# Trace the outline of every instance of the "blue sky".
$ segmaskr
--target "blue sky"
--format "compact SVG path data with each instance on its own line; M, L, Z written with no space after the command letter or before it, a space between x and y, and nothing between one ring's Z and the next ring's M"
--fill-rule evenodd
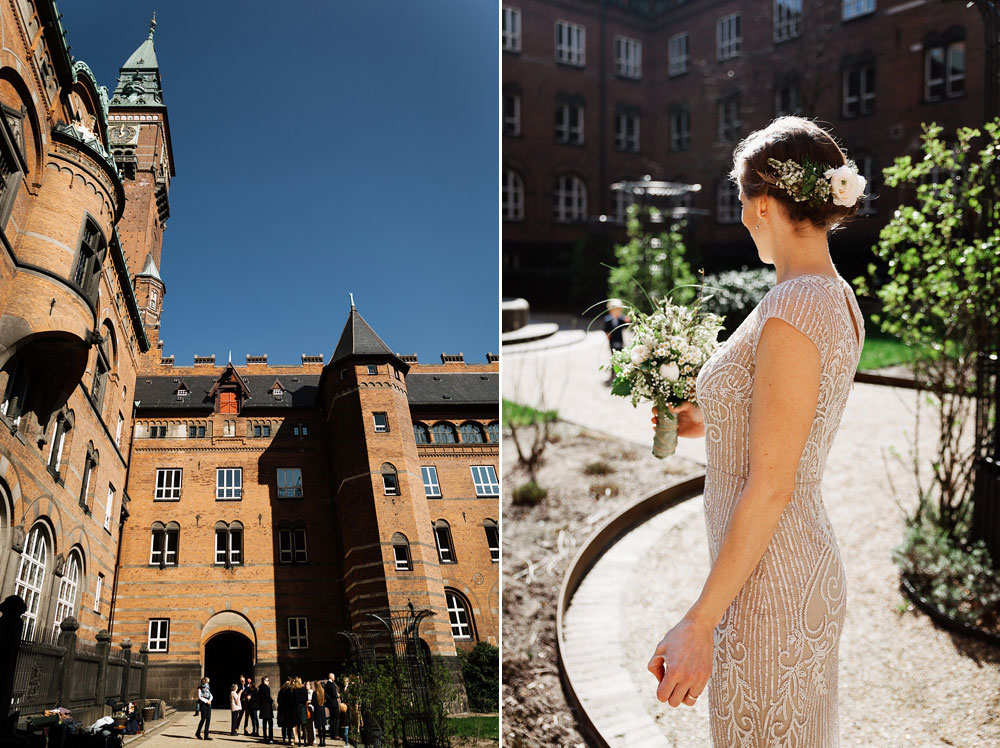
M120 66L146 36L152 11L157 10L155 44L169 113L175 164L161 270L167 288L161 337L179 365L189 364L194 353L242 362L245 354L269 354L270 363L298 363L300 353L331 355L349 312L348 292L353 292L360 312L391 348L433 364L441 353L464 352L467 361L484 361L487 351L499 353L498 88L498 9L486 0L338 0L330 2L235 0L107 0L87 3L59 2L72 56L88 63L102 85L114 89Z

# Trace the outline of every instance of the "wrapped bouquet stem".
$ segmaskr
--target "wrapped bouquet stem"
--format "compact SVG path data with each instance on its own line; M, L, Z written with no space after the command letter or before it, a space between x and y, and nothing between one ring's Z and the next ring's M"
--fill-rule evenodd
M614 379L611 391L613 395L630 398L634 407L642 401L657 404L658 415L652 453L661 460L676 451L678 432L678 418L667 406L677 406L686 400L696 404L696 381L702 366L719 347L718 335L723 325L723 317L701 310L701 295L690 307L676 304L668 297L658 300L650 313L630 309L632 339L630 345L612 354L611 363Z

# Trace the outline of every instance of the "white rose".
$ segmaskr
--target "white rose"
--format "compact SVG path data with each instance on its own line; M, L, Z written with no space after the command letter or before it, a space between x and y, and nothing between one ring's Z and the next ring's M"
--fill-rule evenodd
M630 358L633 364L637 366L641 365L649 356L649 349L644 345L638 345L632 349Z
M864 193L867 180L849 166L845 165L835 169L829 169L824 173L825 177L831 180L831 188L834 204L847 207L853 206Z
M659 372L661 377L671 381L675 381L679 378L680 374L677 364L673 363L669 363L661 365Z

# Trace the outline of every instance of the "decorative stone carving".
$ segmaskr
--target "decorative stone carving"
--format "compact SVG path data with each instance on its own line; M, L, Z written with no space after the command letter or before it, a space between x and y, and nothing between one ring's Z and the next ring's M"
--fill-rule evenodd
M12 537L12 549L18 553L22 553L24 549L26 538L26 531L23 524L14 527Z
M57 577L62 577L64 573L65 561L65 556L61 553L55 557L55 561L53 574Z

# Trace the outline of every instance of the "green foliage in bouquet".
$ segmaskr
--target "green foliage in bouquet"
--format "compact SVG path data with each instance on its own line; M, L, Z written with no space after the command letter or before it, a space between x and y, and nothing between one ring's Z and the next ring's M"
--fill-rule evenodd
M682 233L685 222L666 223L667 229L655 234L646 232L643 227L644 220L667 220L667 216L655 208L641 208L638 204L628 207L626 226L629 242L615 247L615 256L618 264L610 270L608 282L609 296L624 299L638 299L637 306L639 311L651 312L657 301L671 294L677 303L686 304L693 302L696 293L694 276L686 258L686 248ZM643 215L643 210L648 210L648 215Z
M914 460L920 494L937 495L936 523L952 537L964 541L959 528L970 513L972 488L971 473L977 451L986 443L985 423L971 440L961 438L964 425L974 421L973 414L977 357L990 350L995 329L1000 325L1000 160L1000 118L982 129L959 128L954 140L946 140L937 124L923 125L922 158L900 157L884 171L886 187L898 187L913 198L898 207L882 231L874 253L887 269L888 279L875 293L883 303L883 315L872 315L885 332L899 337L910 350L931 350L933 355L916 357L913 363L916 379L929 383L931 403L942 426L933 465L933 491L924 491L918 461ZM854 281L860 294L871 294L869 278L859 277ZM879 273L874 263L867 267L872 279ZM919 522L922 508L913 519Z

